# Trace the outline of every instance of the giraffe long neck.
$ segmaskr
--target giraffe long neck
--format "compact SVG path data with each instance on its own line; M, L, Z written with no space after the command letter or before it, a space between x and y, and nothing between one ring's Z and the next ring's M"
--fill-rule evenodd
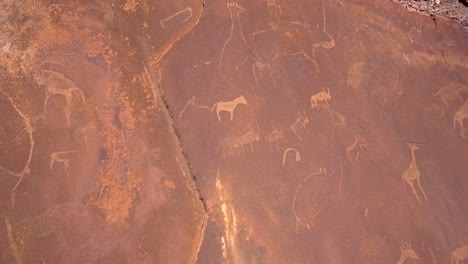
M413 166L417 168L417 165L415 155L415 150L413 149L411 149L411 153L412 159L411 164L412 162Z
M233 35L240 34L239 13L235 11L230 11L231 25L231 34Z

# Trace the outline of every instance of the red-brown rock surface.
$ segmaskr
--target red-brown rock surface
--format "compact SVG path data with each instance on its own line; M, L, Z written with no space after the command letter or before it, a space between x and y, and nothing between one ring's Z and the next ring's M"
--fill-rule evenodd
M238 2L189 0L66 1L6 0L0 2L0 263L417 263L468 263L468 161L468 134L464 126L468 117L468 44L460 25L442 17L433 18L413 13L390 1L302 1L263 0Z

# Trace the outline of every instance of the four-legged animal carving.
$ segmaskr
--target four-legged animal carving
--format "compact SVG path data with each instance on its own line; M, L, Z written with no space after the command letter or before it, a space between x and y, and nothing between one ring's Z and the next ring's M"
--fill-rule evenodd
M455 130L457 122L459 124L461 128L460 132L460 136L465 137L464 129L464 125L463 122L465 121L463 120L468 118L468 100L467 100L454 115L453 126L453 130Z
M47 104L50 97L54 95L60 95L65 97L66 103L66 109L65 107L66 115L66 121L67 127L70 127L71 121L70 122L72 100L74 95L80 96L79 97L84 104L86 101L85 97L82 91L70 80L61 73L49 70L41 70L41 74L35 74L34 77L35 81L40 85L45 86L46 90L44 103L43 107L46 120L47 120Z
M305 113L301 114L300 115L296 120L290 127L291 130L296 137L300 140L302 140L302 137L297 133L300 128L305 128L305 127L310 121Z
M41 238L48 236L50 234L54 234L57 240L66 246L66 241L63 237L62 231L63 227L63 223L67 217L72 215L77 216L83 216L87 215L87 211L84 206L74 203L65 203L52 206L44 213L35 217L25 219L11 226L9 231L8 238L16 258L20 258L24 250L25 243L30 237ZM10 220L6 219L8 226Z
M420 260L419 256L416 253L411 247L412 246L408 243L403 243L401 247L400 246L401 252L401 254L399 259L397 263L395 264L403 264L408 258L411 259Z
M452 252L451 259L451 264L460 264L462 260L463 261L468 259L468 244L466 245L464 245L456 249Z
M211 110L212 111L216 110L218 121L222 121L221 120L220 112L223 111L230 112L230 120L233 121L234 111L238 104L243 104L247 106L248 104L244 96L240 96L231 101L224 102L222 101L214 104Z
M275 144L277 149L279 150L280 149L279 144L279 140L285 139L284 138L284 132L285 131L281 130L276 129L273 125L274 129L274 130L269 133L265 135L264 139L268 142L270 149L271 150L273 151L272 145Z
M329 105L328 100L332 100L330 90L328 87L326 92L324 88L323 91L311 96L311 107L312 109L317 107L318 109L319 107L318 102L321 101L325 101L328 107Z
M359 161L360 155L360 153L364 151L368 146L368 144L367 142L362 136L358 135L356 136L355 134L355 140L351 145L347 147L346 152L348 157L350 161ZM354 157L354 159L351 155L353 151L355 152Z
M418 169L415 157L415 150L416 150L420 149L415 144L409 143L408 144L409 148L411 149L411 153L412 159L407 170L403 173L402 178L403 184L407 184L411 188L419 203L421 203L421 201L418 195L414 186L414 181L416 181L420 190L424 196L424 197L427 201L428 199L420 183L420 177L421 175L419 169Z
M259 141L260 137L259 133L254 131L250 131L243 135L238 137L229 137L222 140L220 142L218 146L218 151L220 147L225 158L226 154L227 154L231 155L235 153L235 151L241 149L243 153L244 152L245 152L244 146L246 145L250 145L250 148L253 154L254 151L253 146L253 142Z
M62 151L54 152L50 154L50 159L49 170L51 170L55 163L63 163L65 171L67 176L69 175L69 171L68 170L70 165L71 160L77 156L79 151L80 150L71 150L69 151Z
M433 96L434 100L438 98L443 104L446 107L448 107L450 101L460 100L464 100L460 93L468 93L468 88L462 84L460 83L456 83L450 82L449 84L439 89Z

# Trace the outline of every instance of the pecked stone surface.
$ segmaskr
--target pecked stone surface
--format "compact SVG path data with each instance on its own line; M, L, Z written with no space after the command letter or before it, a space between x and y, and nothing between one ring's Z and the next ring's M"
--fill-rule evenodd
M68 1L5 0L0 3L0 192L1 198L0 259L2 263L415 263L463 263L468 253L468 206L466 202L468 145L464 125L468 116L468 48L461 27L453 21L408 12L398 4L388 1L200 1L193 0Z
M163 54L174 41L175 29L169 34L158 32L146 33L150 15L165 16L165 10L152 11L162 3L133 6L132 1L111 4L103 1L62 2L36 1L1 1L1 55L0 98L1 124L0 137L1 151L0 164L1 226L0 230L1 263L191 263L195 258L205 216L203 205L199 198L163 104L155 89L154 72L148 68L141 52L140 38L153 38L159 40L151 52ZM165 5L169 11L176 6Z

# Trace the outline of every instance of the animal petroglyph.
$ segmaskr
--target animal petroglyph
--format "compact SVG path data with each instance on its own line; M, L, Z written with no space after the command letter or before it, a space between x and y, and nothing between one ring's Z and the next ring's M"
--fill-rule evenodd
M323 0L322 1L322 8L323 22L323 26L322 31L326 34L329 39L329 41L324 41L314 44L313 43L312 52L312 60L316 69L317 72L320 72L320 68L316 61L316 57L315 53L317 48L331 49L335 46L335 42L333 38L329 33L326 28L326 18Z
M232 40L236 31L240 31L236 33L238 33L242 36L241 26L240 24L239 13L243 12L246 10L244 8L240 6L237 2L227 2L227 7L230 14L230 19L231 23L229 36L228 37L224 43L221 52L219 60L219 68L221 76L231 85L233 85L231 81L230 82L224 74L222 69L223 67L224 58L228 45Z
M254 151L253 144L254 142L258 142L260 140L260 136L258 132L254 131L250 131L245 134L241 136L237 137L228 137L220 141L218 148L218 151L220 147L221 148L223 156L224 157L235 154L236 152L240 150L244 153L245 153L245 146L249 144L252 154Z
M80 89L70 80L61 73L55 71L47 70L41 70L41 73L37 74L34 74L34 78L37 84L45 87L45 98L43 106L45 117L47 123L47 104L50 97L56 95L60 95L64 97L66 101L65 113L66 123L67 127L70 127L71 123L70 119L71 115L71 108L74 96L77 95L80 100L84 103L86 102L85 97L81 89Z
M290 128L292 132L298 139L302 141L302 137L298 134L298 130L301 129L305 128L308 123L310 123L310 121L308 117L305 113L300 113L299 117L295 120L295 121L290 127Z
M94 126L83 126L85 127L81 127L77 128L75 132L74 131L74 136L77 142L78 142L84 145L85 147L88 146L90 134L92 134L91 131L98 129Z
M79 153L79 150L71 150L69 151L62 151L54 152L50 154L50 161L49 170L51 170L56 162L58 163L62 163L63 164L66 175L69 176L69 171L70 163L72 159L76 158Z
M326 168L319 168L318 171L312 173L299 182L299 183L295 191L293 199L291 208L296 221L295 226L295 231L296 235L299 231L300 226L309 230L313 224L312 220L319 215L325 206L325 205L321 208L317 210L316 211L312 216L308 217L300 217L297 212L296 209L296 200L301 188L303 184L309 180L312 176L318 175L326 173Z
M419 256L416 253L411 247L412 246L408 243L403 243L401 247L400 246L401 252L400 257L396 264L404 264L407 259L411 259L420 260Z
M218 121L222 121L221 120L220 112L224 111L230 113L230 119L232 122L234 115L234 111L239 104L242 104L247 106L248 104L245 98L241 95L233 100L224 102L225 101L218 102L214 104L211 110L212 111L216 110Z
M413 43L416 41L413 39L414 35L413 31L416 31L418 41L422 41L421 37L422 29L422 23L419 23L416 27L414 26L413 25L407 35L411 43Z
M275 0L267 0L267 6L269 10L270 16L271 17L273 21L268 24L271 26L271 27L276 29L278 26L280 22L282 14L282 10L280 6L277 4Z
M468 93L468 88L462 84L458 83L450 82L449 84L439 89L433 96L434 100L438 99L442 102L445 107L448 107L450 102L451 101L460 100L464 100L460 93Z
M346 117L335 110L333 109L329 109L329 112L330 116L334 123L333 126L334 129L336 125L337 126L341 127L345 130L347 130L347 121Z
M166 23L171 20L178 16L180 16L186 14L184 19L179 22L179 24L182 24L186 22L193 16L193 12L191 7L186 7L186 8L179 11L161 20L160 21L160 26L164 28L166 27Z
M294 151L295 153L295 161L297 162L301 161L302 158L300 153L297 149L293 148L289 148L285 150L284 149L282 163L283 167L285 166L287 154L290 151Z
M181 118L183 114L187 109L190 104L192 106L199 109L203 109L210 110L210 108L209 106L201 105L195 103L195 96L193 96L186 104L181 111L179 115L179 119Z
M465 245L464 245L455 249L452 253L451 258L451 264L461 264L462 261L467 260L468 260L468 244L467 244Z
M271 151L272 150L273 152L273 143L276 147L278 151L280 149L279 145L279 141L285 138L283 130L279 130L275 127L273 125L274 129L271 132L265 135L264 139L268 142Z
M31 237L38 238L44 238L50 234L54 234L56 239L62 244L66 246L66 241L63 236L63 222L70 216L84 216L88 214L86 208L75 203L65 203L52 206L44 213L35 217L25 219L17 223L10 227L11 231L9 236L10 247L15 258L21 258L24 251L25 242ZM9 224L9 220L6 218L7 228Z
M366 140L361 136L359 135L355 135L355 139L353 143L351 145L347 147L346 152L348 157L350 161L359 161L359 159L362 151L363 152L364 152L368 146L368 144Z
M460 135L463 137L465 137L464 121L467 117L468 119L468 101L467 99L464 103L455 114L454 116L453 123L453 130L455 131L457 123L460 127Z
M34 129L31 122L30 118L25 115L19 108L18 106L9 95L0 90L7 100L9 101L13 108L18 114L21 118L25 126L26 131L28 135L29 143L28 156L26 161L21 172L14 172L7 169L0 165L0 170L5 172L11 175L18 177L18 181L17 182L10 192L12 207L15 207L16 190L22 181L25 175L30 173L30 165L35 145L35 142L33 137L33 133Z
M326 92L324 88L323 91L319 92L314 95L311 96L311 108L313 109L317 107L318 109L319 107L318 102L320 101L324 101L327 105L329 107L328 99L329 100L333 99L331 97L330 89L328 87Z
M414 184L415 180L417 184L425 199L428 200L428 199L420 183L420 178L421 174L417 166L415 155L415 151L419 149L419 147L412 143L408 143L408 145L411 151L411 156L412 158L408 168L402 175L402 180L403 184L407 184L411 189L419 203L421 203L421 201L417 193Z

